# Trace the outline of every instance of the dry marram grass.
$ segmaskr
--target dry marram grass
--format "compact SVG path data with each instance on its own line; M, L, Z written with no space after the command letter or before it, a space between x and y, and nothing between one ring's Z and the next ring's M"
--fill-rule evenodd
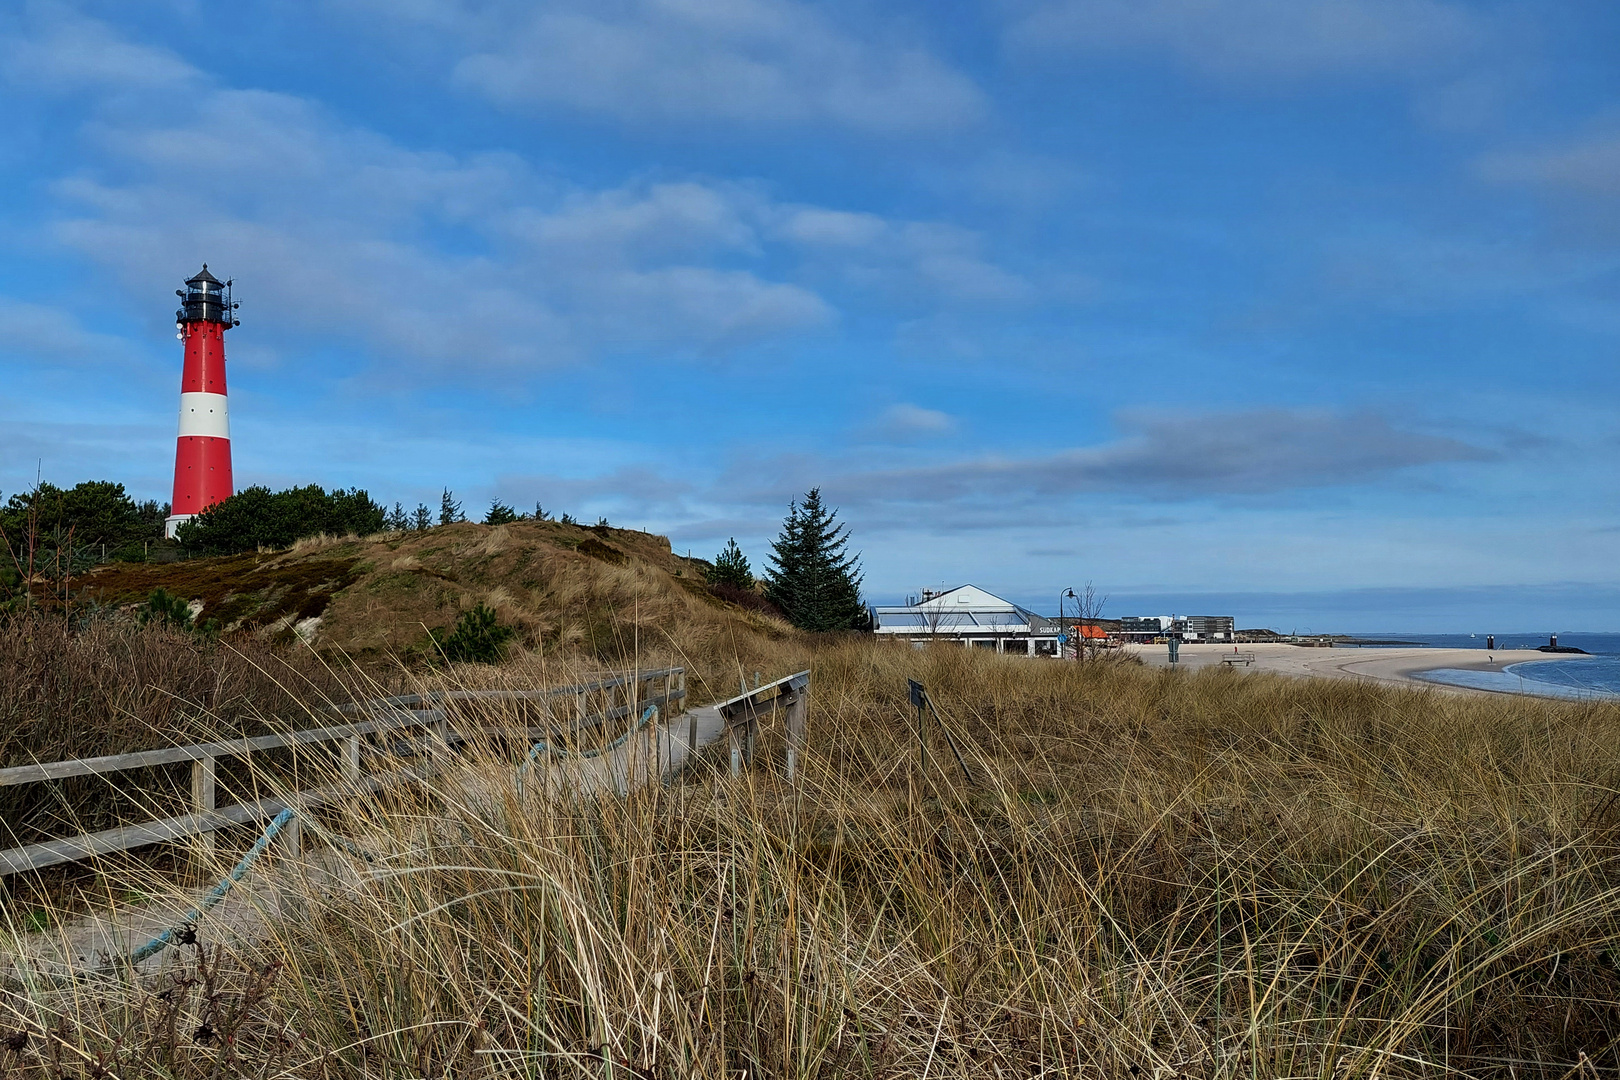
M375 853L369 864L337 845L269 874L294 898L256 940L178 947L165 971L116 985L13 988L0 1006L0 1024L30 1037L0 1063L24 1074L139 1075L774 1077L1105 1077L1592 1076L1617 1070L1616 935L1620 933L1614 781L1620 712L1612 708L1213 672L1190 675L1112 663L1060 664L942 648L919 653L863 641L790 641L754 646L769 675L812 666L811 746L796 790L765 760L736 781L707 770L623 797L551 802L518 788L509 751L475 747L418 783L332 809L311 832ZM921 775L904 679L919 677L940 703L972 775L964 782L942 740ZM572 671L518 665L499 674L513 684L557 679ZM768 731L761 757L777 761L780 745ZM343 867L336 879L298 867Z

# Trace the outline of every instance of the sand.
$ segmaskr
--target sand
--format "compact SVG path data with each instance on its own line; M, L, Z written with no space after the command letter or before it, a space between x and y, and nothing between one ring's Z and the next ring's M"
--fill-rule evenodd
M1500 672L1511 665L1537 661L1579 659L1582 654L1548 654L1526 649L1500 650L1420 648L1406 647L1310 648L1284 644L1237 645L1237 655L1253 654L1254 664L1236 666L1238 671L1264 671L1300 677L1346 678L1472 693L1496 692L1448 686L1415 679L1415 673L1445 668ZM1184 644L1179 651L1180 667L1194 669L1218 665L1235 654L1233 645ZM1168 666L1168 649L1162 645L1125 646L1151 666Z

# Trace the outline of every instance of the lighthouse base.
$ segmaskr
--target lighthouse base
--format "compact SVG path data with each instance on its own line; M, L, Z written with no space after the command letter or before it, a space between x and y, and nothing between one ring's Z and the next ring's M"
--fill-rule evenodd
M179 515L171 515L165 519L164 528L165 537L169 539L175 539L180 525L196 516L192 514L183 514Z

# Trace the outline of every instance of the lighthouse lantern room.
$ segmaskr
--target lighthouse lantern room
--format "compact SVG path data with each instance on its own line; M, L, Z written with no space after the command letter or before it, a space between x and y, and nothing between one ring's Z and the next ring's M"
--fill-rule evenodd
M233 487L226 385L224 331L239 324L234 314L238 305L232 300L232 281L220 282L204 264L200 272L185 282L186 289L176 291L182 302L176 314L177 337L185 344L171 513L165 524L166 535L173 538L181 523L231 496Z

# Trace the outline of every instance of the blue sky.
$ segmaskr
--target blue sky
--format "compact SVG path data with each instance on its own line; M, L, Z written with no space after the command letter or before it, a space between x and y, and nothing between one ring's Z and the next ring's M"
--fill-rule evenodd
M853 528L873 601L967 580L1048 611L1062 588L1095 581L1113 614L1211 608L1286 630L1620 630L1616 454L1620 449L1620 7L1603 3L1465 3L1448 0L1007 0L807 4L781 0L629 0L70 4L21 2L0 8L0 490L114 477L141 497L167 498L180 360L172 292L202 261L236 280L243 324L228 337L237 484L363 486L383 500L433 503L446 484L476 510L495 498L667 533L676 548L709 555L734 534L757 562L791 498L818 484Z

